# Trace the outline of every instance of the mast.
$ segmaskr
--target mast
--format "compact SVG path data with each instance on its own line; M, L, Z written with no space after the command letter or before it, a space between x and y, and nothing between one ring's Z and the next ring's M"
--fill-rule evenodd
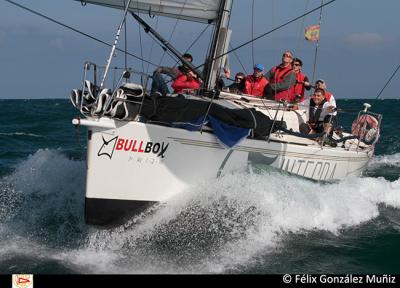
M210 90L214 88L218 74L220 69L224 64L227 56L226 55L216 60L212 60L217 56L223 54L226 52L230 38L230 32L228 28L232 4L232 0L224 0L220 2L218 14L218 19L214 33L214 34L208 55L206 59L203 74L205 79L203 87Z

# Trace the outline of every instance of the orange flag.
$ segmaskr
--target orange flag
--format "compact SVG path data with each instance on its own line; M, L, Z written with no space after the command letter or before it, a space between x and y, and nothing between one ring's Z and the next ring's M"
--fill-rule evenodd
M314 42L319 40L320 32L320 25L312 25L314 26L310 26L306 27L305 32L305 39L309 41Z

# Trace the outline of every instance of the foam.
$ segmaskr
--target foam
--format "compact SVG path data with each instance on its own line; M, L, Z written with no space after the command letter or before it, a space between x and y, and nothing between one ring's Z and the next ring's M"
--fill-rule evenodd
M381 155L373 157L369 163L369 168L377 169L383 166L398 167L400 167L400 153L395 153L397 154L389 155Z
M68 159L60 150L40 149L17 165L13 173L1 179L1 193L4 201L0 207L0 213L6 206L7 216L4 223L8 223L8 230L24 236L36 239L44 239L54 245L65 245L69 241L76 242L73 237L85 230L83 218L84 184L84 162Z
M358 226L379 216L379 204L400 208L400 185L399 180L391 182L381 178L350 178L338 184L322 184L277 173L259 174L249 174L243 173L227 176L189 191L170 201L146 218L131 220L136 226L125 225L114 230L91 234L91 242L89 246L106 250L123 251L124 261L131 264L119 268L112 273L153 273L221 273L236 266L251 262L258 254L275 249L288 233L304 233L321 230L338 235L348 228ZM133 265L129 259L129 253L132 259L148 259L139 265ZM203 246L204 241L215 247ZM199 215L203 219L204 227L198 219ZM216 237L220 237L221 241L217 242Z

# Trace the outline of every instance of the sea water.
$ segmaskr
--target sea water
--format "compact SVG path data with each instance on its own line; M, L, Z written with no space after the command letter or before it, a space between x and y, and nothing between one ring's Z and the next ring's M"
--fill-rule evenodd
M373 101L361 100L338 100L338 106L348 112L339 115L340 124L349 129L363 103L370 102L373 110L383 114L381 137L376 147L376 156L371 160L364 176L360 178L348 178L336 184L317 183L275 171L240 171L193 187L164 204L156 206L122 225L112 229L100 229L84 224L84 207L86 128L74 128L70 120L79 114L66 99L54 100L0 100L0 273L62 274L67 273L90 274L104 273L113 274L184 273L251 274L294 273L398 273L400 250L400 131L396 109L400 102L396 100Z

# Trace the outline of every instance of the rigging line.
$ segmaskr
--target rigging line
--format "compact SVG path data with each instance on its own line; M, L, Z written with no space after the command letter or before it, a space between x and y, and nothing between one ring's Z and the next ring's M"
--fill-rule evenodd
M121 29L122 29L123 24L126 20L126 16L128 11L129 5L130 7L131 0L128 0L128 2L125 8L124 13L119 26L118 27L117 31L111 51L108 59L107 62L106 68L101 82L99 91L102 91L109 69L109 68L111 64L112 58L114 55L115 51L118 41Z
M156 43L160 46L163 51L168 50L163 44L159 42L159 40L150 33L146 33L146 35L152 39L154 43ZM171 59L175 61L176 60L176 56L175 56L168 51L166 51L166 53ZM160 65L151 64L158 67Z
M184 53L187 53L192 46L198 41L208 28L209 26L210 28L211 24L208 24L202 31L200 34L192 43L185 51ZM169 79L171 80L165 80L166 85L167 84L173 81L173 79ZM177 60L174 65L173 67L175 67L179 64L179 60ZM171 54L166 51L169 56L175 60L176 60ZM157 41L153 38L155 41L153 42L156 42ZM236 54L235 51L234 53ZM203 65L199 66L200 67ZM162 46L161 44L160 46Z
M189 46L185 51L185 53L189 51L197 42L202 36L205 32L211 25L212 24L208 24L200 33L197 37Z
M125 20L124 25L124 48L126 52L127 50L127 24ZM124 56L125 66L125 70L129 69L128 68L127 65L128 67L127 60L127 55L125 51ZM124 7L125 5L125 0L124 1Z
M112 45L91 35L90 35L70 26L56 20L38 12L22 5L13 1L9 0L3 0L11 4L23 9L36 15L46 19L61 26L73 31L84 36L96 41L109 47L112 47ZM131 53L118 48L115 49L117 50L126 53L130 56L140 60L142 60L153 66L157 66L157 65L151 62L145 60Z
M330 0L330 1L307 12L299 16L276 27L271 30L260 35L248 41L243 43L236 47L228 51L213 58L212 61L214 61L226 55L243 47L270 34L275 31L280 29L300 19L305 16L310 14L318 10L323 7L328 5L336 1L337 0ZM204 63L199 66L198 66L194 68L199 68L205 65L205 63Z
M238 61L246 75L248 75L248 73L246 69L240 59L235 50L233 53L235 57ZM229 43L229 47L232 47L231 43L230 45Z
M252 22L251 32L252 34L252 38L254 38L254 5L255 7L254 2L256 0L252 0L252 18L251 16ZM253 66L255 65L254 54L254 43L253 41L251 46L252 54L252 62Z
M142 59L143 57L143 45L142 40L141 29L140 25L138 25L139 33L140 52ZM146 87L144 85L144 80L142 75L140 78L141 79L141 83L142 87ZM144 64L143 60L142 62L141 60L142 72L145 73ZM137 6L138 11L139 11L139 2L137 1L136 0ZM138 14L139 16L140 12L138 12Z
M390 82L400 68L400 63L392 74L391 76L384 86L381 90L376 98L377 99L378 99L384 90Z
M174 26L171 32L170 36L168 40L168 42L171 42L173 36L175 32L177 26L180 20L178 17L175 22ZM179 13L179 16L182 16L183 12L183 10L185 7L187 3L187 0L185 0L185 1ZM166 52L166 50L164 50L164 52L159 62L159 64L160 66L164 58L164 56Z
M301 38L305 39L304 38L304 29L305 17L303 17L302 20L298 37L296 50L300 50ZM304 10L305 11L307 11L309 3L310 0L307 0L306 3ZM297 54L295 50L294 52L296 54Z
M151 41L151 43L149 55L148 59L150 59L152 56L154 45L155 41ZM156 19L155 30L157 30L158 29L159 17L158 15ZM149 64L147 65L146 74L150 73L149 72L150 66Z
M314 60L313 70L311 83L314 83L315 71L316 71L317 57L319 45L319 41L320 35L317 39L315 51ZM321 0L321 5L319 19L319 33L321 34L322 15L322 8L323 0Z
M200 33L188 47L189 48L186 48L184 53L187 53L197 42L202 36L205 32L211 25L212 24L208 24ZM177 64L178 66L179 60L178 60L176 61L175 62L175 63L173 67L176 67Z

